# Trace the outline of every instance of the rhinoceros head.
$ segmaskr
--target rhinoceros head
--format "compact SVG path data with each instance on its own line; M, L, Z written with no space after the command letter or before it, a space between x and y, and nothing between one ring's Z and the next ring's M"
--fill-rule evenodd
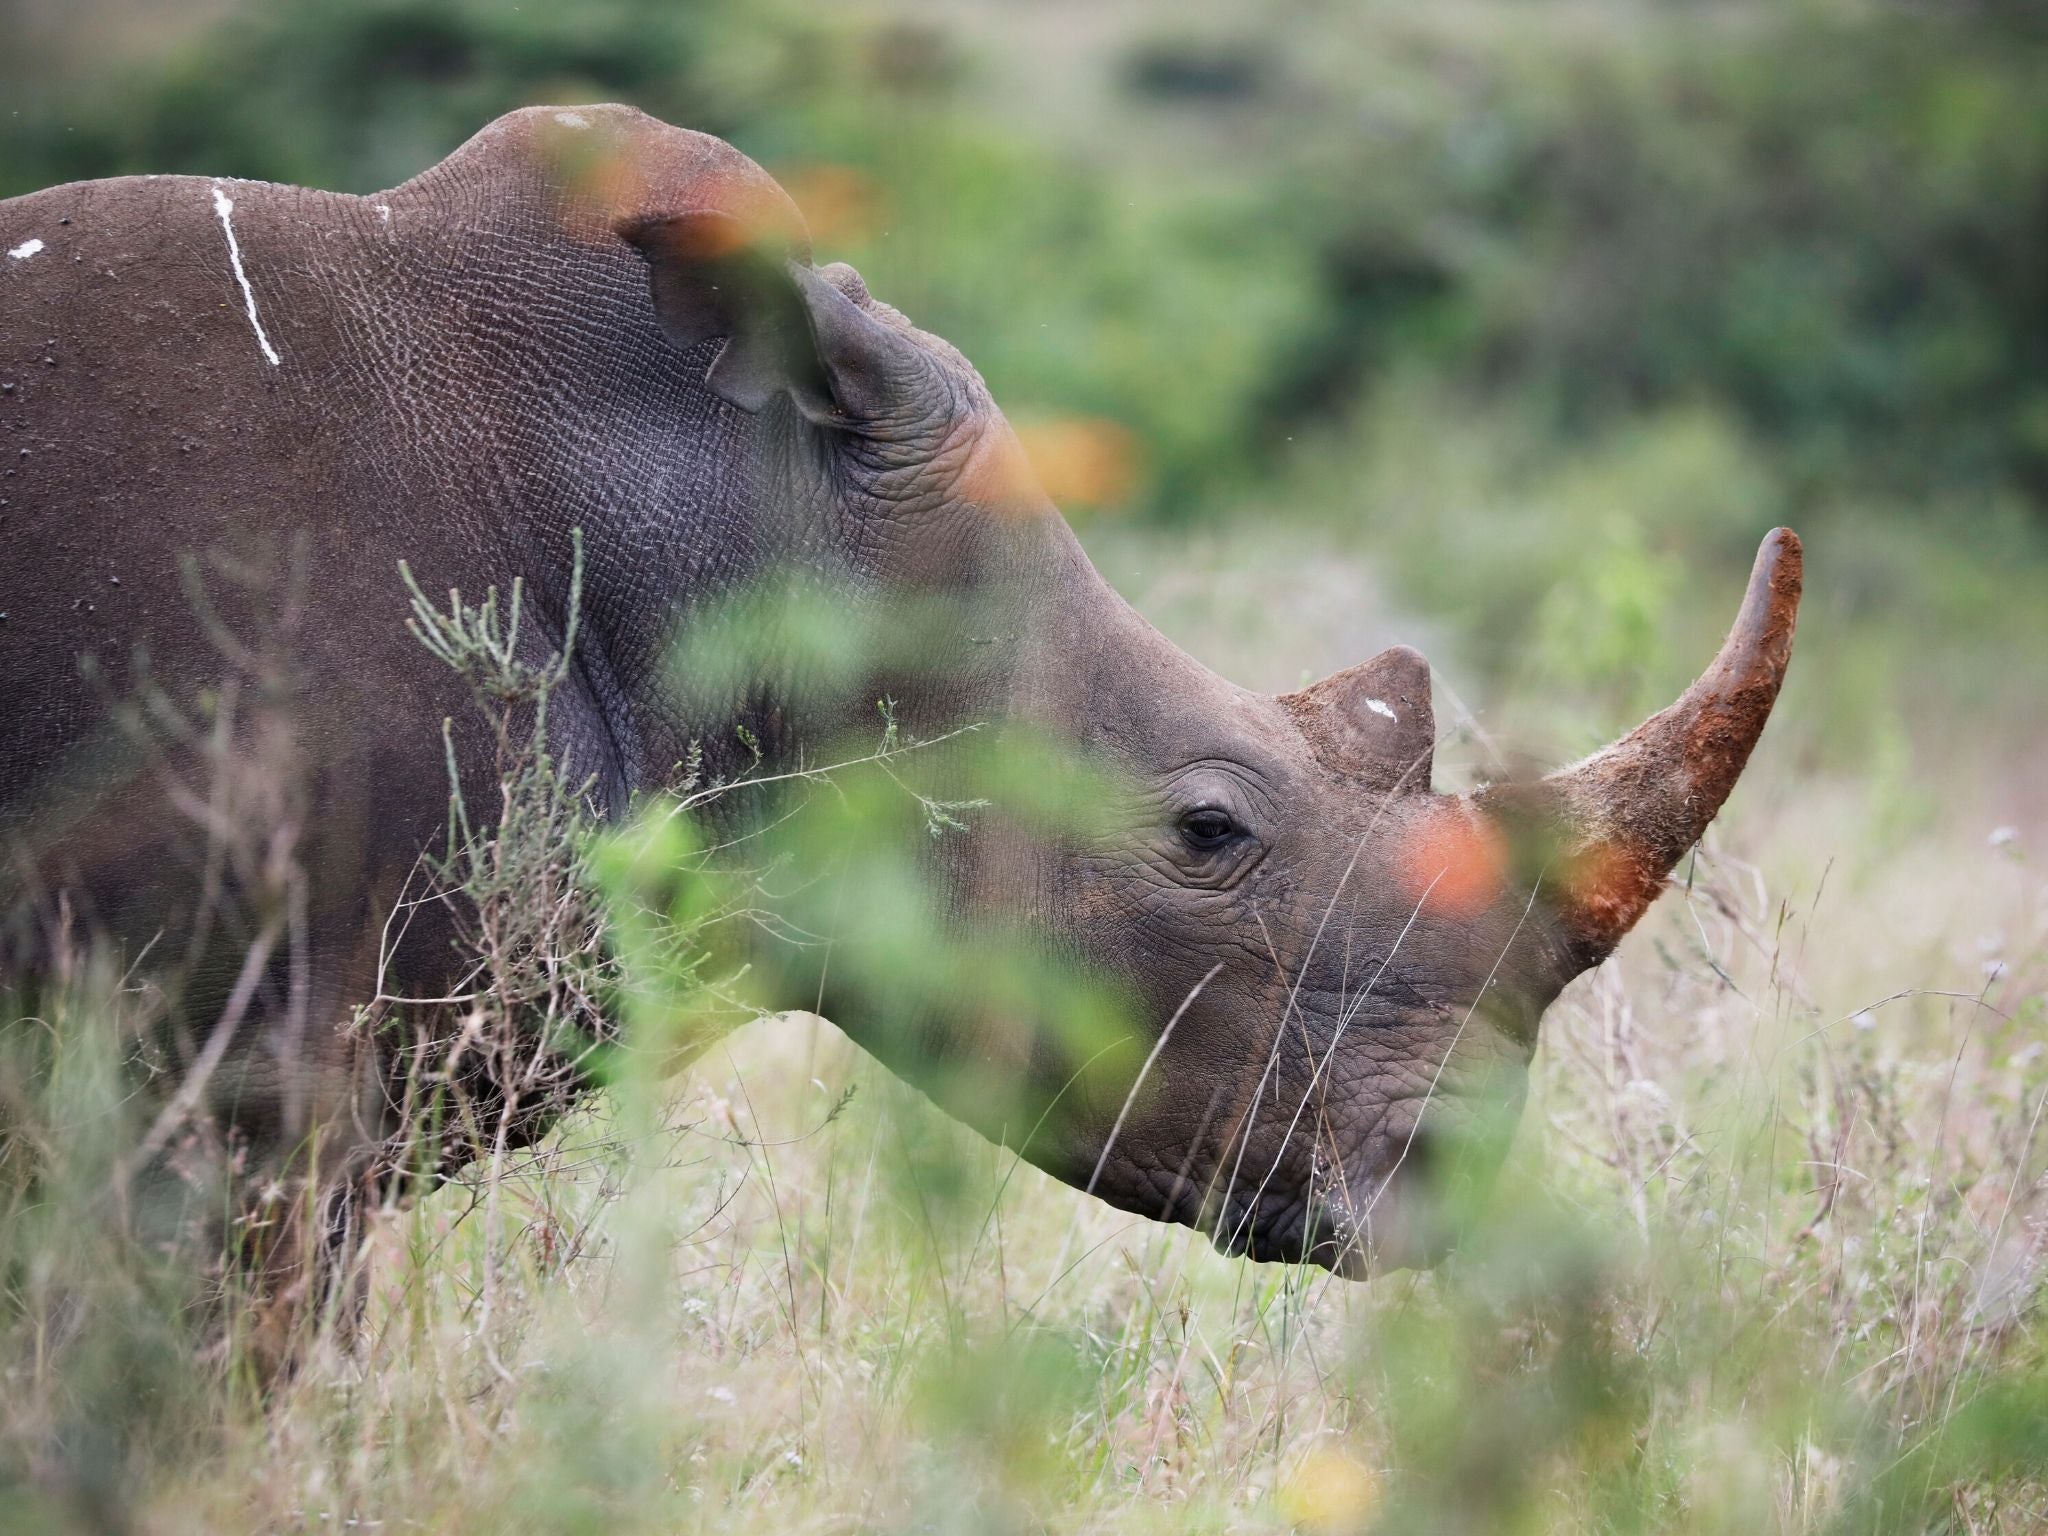
M1200 1224L1225 1248L1263 1258L1306 1259L1348 1272L1428 1260L1446 1235L1435 1193L1492 1174L1518 1107L1541 1013L1570 979L1604 959L1642 914L1726 799L1769 715L1788 661L1801 577L1801 546L1787 529L1763 542L1739 617L1713 665L1679 701L1600 753L1546 778L1447 795L1431 785L1435 725L1429 664L1401 646L1295 693L1270 698L1235 689L1190 664L1152 668L1124 716L1094 738L1142 788L1114 839L1080 853L1068 878L1069 943L1106 972L1136 979L1143 1017L1158 1024L1145 1081L1093 1109L1092 1133L1072 1167L1115 1203Z
M1117 786L1084 833L1025 836L977 827L949 841L940 861L960 907L1010 906L1050 953L1105 981L1134 1025L1135 1047L1096 1072L1037 1038L998 1040L975 1010L918 1024L914 1051L851 1005L834 1017L958 1114L1070 1182L1131 1211L1201 1226L1226 1250L1341 1269L1426 1261L1437 1242L1418 1192L1452 1163L1468 1171L1499 1157L1500 1137L1468 1134L1512 1120L1543 1011L1572 977L1603 960L1640 916L1727 798L1770 714L1789 656L1800 586L1801 546L1786 529L1766 538L1737 623L1710 669L1678 702L1605 750L1548 778L1449 795L1434 790L1431 669L1418 652L1398 647L1292 694L1265 697L1232 686L1161 638L1104 584L1022 467L1015 440L966 360L871 299L851 269L760 257L729 222L692 215L627 230L651 262L656 307L681 345L726 336L706 382L728 401L781 423L788 439L768 449L796 499L820 503L884 560L883 585L1004 595L962 619L931 664L954 681L953 719L980 711L1050 727ZM959 1059L993 1062L1036 1088L1020 1100L939 1086Z

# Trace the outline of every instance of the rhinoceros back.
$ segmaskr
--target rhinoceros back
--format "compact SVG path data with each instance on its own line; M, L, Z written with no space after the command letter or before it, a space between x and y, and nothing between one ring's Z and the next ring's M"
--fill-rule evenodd
M326 1007L337 1012L375 976L383 916L447 822L442 720L453 719L462 771L490 801L488 747L463 684L405 633L404 559L429 593L525 584L527 643L537 658L558 647L566 622L573 529L585 546L584 614L572 675L554 705L554 742L614 805L678 749L653 687L678 604L768 557L746 473L754 423L701 388L708 356L677 352L654 322L643 263L611 226L668 207L725 206L802 246L801 220L768 176L727 146L617 107L513 113L401 188L361 197L218 178L133 177L63 186L0 204L0 528L10 549L0 568L0 847L19 893L64 898L83 919L137 948L189 918L207 897L208 796L287 825L309 886L307 923ZM429 987L451 959L432 942L412 945L423 974L384 978ZM229 767L255 782L224 792L208 733L230 740Z

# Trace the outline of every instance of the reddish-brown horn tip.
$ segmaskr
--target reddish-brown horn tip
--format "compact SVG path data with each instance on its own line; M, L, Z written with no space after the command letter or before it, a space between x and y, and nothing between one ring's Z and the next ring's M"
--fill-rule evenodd
M1604 750L1545 779L1533 794L1506 786L1483 797L1511 820L1526 826L1533 811L1552 821L1557 856L1548 863L1543 886L1581 968L1604 957L1652 903L1668 873L1701 836L1731 792L1770 716L1789 664L1803 579L1803 546L1791 529L1775 528L1765 537L1757 555L1740 612L1714 661L1677 702Z
M1742 607L1713 664L1671 710L1647 723L1639 736L1670 716L1690 716L1683 744L1683 760L1696 802L1711 802L1682 846L1672 851L1672 863L1696 840L1727 797L1768 721L1789 664L1803 584L1803 548L1795 532L1780 526L1765 536L1755 559Z
M1743 605L1713 670L1734 679L1769 683L1774 697L1789 660L1803 584L1803 545L1791 529L1779 526L1766 535L1755 558Z

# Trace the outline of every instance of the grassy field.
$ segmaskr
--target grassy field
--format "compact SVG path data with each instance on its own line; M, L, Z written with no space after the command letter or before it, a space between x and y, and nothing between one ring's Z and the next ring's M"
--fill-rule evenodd
M2048 1521L2048 1406L2036 1296L2048 1215L2040 1119L2048 1098L2048 896L2034 855L2044 828L2002 823L1995 786L1902 820L1872 848L1872 779L1800 770L1796 727L1767 741L1704 850L1614 962L1575 984L1547 1018L1524 1131L1478 1237L1441 1272L1356 1282L1220 1258L1199 1238L1103 1208L963 1132L816 1019L792 1015L747 1026L678 1079L602 1098L502 1180L452 1188L379 1226L367 1328L324 1340L266 1408L235 1355L173 1359L143 1302L102 1312L88 1347L62 1346L66 1297L26 1286L52 1346L11 1354L4 1429L15 1447L105 1444L106 1484L22 1484L0 1513L7 1529L566 1531L765 1530L2024 1531ZM1318 538L1102 530L1093 541L1108 572L1203 658L1252 683L1283 684L1313 633L1346 648L1428 628L1358 611L1374 567ZM90 1266L94 1237L54 1226L27 1267Z

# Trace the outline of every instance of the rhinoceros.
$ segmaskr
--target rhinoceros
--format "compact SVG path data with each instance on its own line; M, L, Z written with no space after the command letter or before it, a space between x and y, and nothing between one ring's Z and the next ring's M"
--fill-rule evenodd
M1357 1273L1432 1257L1404 1212L1436 1126L1481 1099L1514 1107L1546 1006L1626 935L1728 797L1770 714L1789 658L1802 571L1797 537L1769 532L1726 646L1689 692L1610 747L1548 777L1438 794L1430 666L1400 647L1280 697L1236 688L1163 639L1094 570L969 361L871 294L851 267L814 264L803 217L774 179L728 144L613 105L515 111L406 184L370 197L193 176L135 176L55 187L0 205L0 519L9 550L0 570L0 830L16 895L6 961L18 981L46 961L57 932L109 935L141 969L175 954L186 976L174 1062L209 1085L183 1109L230 1124L261 1167L325 1136L333 1167L387 1132L399 1051L350 1012L373 993L434 998L456 972L444 933L389 943L408 879L448 831L448 773L488 786L492 751L459 679L407 634L401 560L432 590L524 587L523 650L544 659L565 647L578 572L577 634L550 712L551 740L607 819L673 783L682 763L737 780L806 763L889 694L903 727L930 741L966 725L1052 736L1124 787L1085 837L1026 835L999 815L956 817L932 863L951 902L1004 915L1125 1000L1136 1046L1118 1072L1062 1094L1073 1066L1054 1050L1003 1043L1048 1109L1030 1128L956 1093L946 1106L1070 1183L1132 1213L1202 1227L1227 1251ZM710 703L669 662L693 616L766 575L792 573L864 612L919 606L921 666L798 688L768 673ZM286 839L229 859L209 850L204 792L106 726L121 706L176 723L171 738L226 730L229 761L298 786L266 806ZM919 1021L917 1044L826 988L824 1013L914 1082L997 1050L976 1010ZM245 897L273 854L294 870L277 925L248 916ZM815 1008L814 974L766 1007ZM224 687L280 707L229 711Z

